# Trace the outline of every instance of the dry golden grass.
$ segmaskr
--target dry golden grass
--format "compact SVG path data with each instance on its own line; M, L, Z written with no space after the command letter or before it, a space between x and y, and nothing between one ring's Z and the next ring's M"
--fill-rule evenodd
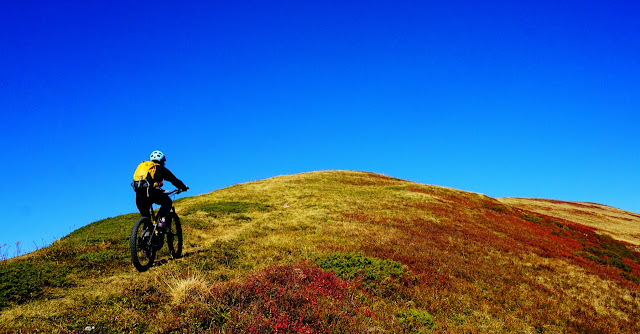
M210 295L211 285L207 279L196 273L191 274L187 273L186 275L176 274L162 279L160 286L163 286L167 288L167 294L170 298L173 305L177 305L185 303L202 302Z
M627 242L640 247L640 214L633 213L608 206L594 203L576 202L569 202L543 199L525 198L498 198L498 200L507 205L551 216L562 218L595 228L602 233L610 236L618 240Z
M590 305L598 314L618 318L622 320L630 320L629 310L640 308L640 300L631 296L629 291L610 281L588 273L582 267L571 264L566 261L541 257L534 254L529 254L522 259L524 266L532 269L528 273L536 282L549 289L561 290L566 299L578 304Z
M30 319L45 319L58 317L68 312L72 312L86 300L95 300L104 301L122 293L122 286L126 285L137 278L129 273L125 274L117 275L107 277L83 281L82 285L67 290L65 294L59 297L15 306L0 313L0 323L11 323L23 318ZM126 310L120 310L124 312L121 316L129 319L135 321L136 317L135 314Z

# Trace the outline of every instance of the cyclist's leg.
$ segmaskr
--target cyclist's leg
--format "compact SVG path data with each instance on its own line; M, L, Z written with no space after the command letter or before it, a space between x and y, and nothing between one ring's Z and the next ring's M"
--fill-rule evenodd
M171 217L170 213L172 206L172 201L170 197L166 193L159 191L152 193L152 202L161 206L158 213L158 217L165 217L165 223L168 225L171 221Z
M172 201L170 197L168 195L164 194L164 196L157 204L161 205L160 209L160 213L162 217L165 217L165 222L166 220L167 225L171 223L171 218L172 218L170 213L172 206Z
M140 212L141 216L151 219L150 212L150 208L152 203L150 199L150 198L147 197L146 190L144 193L140 192L136 192L136 205Z

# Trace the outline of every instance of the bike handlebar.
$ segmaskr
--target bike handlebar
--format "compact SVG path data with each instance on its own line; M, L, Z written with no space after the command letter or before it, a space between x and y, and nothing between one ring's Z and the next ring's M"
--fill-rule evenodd
M183 192L183 191L179 189L175 189L175 190L169 192L165 190L165 192L167 195L178 194L182 192ZM183 190L186 191L189 189L187 187L187 190Z

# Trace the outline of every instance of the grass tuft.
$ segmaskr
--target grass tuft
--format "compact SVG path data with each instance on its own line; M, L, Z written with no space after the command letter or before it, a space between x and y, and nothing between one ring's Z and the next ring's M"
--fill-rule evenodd
M175 305L186 303L190 303L201 302L207 299L211 292L211 288L209 282L201 276L197 274L190 274L185 277L172 277L165 283L168 287L170 299L172 304Z

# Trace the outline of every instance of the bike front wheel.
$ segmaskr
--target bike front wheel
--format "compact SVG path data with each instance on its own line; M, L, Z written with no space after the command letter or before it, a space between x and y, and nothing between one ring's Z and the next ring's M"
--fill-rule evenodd
M175 259L181 257L182 253L183 243L183 237L181 223L179 218L175 212L172 212L172 221L170 229L167 233L167 240L168 246L171 256Z
M148 217L140 217L135 223L131 232L130 241L130 245L131 259L134 266L138 271L143 272L149 269L152 265L155 259L155 251L153 248L153 244L152 240L153 236L153 225Z

